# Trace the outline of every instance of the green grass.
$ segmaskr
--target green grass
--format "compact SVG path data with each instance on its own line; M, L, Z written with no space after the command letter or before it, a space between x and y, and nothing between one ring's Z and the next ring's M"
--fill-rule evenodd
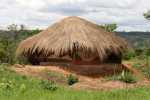
M68 87L66 87L59 85L57 90L55 91L50 91L43 88L39 85L41 81L41 80L29 77L22 76L17 74L14 72L7 69L7 67L4 68L4 66L0 66L0 83L6 83L8 82L10 86L10 88L2 87L0 87L0 100L150 100L150 87L143 87L131 89L114 90L108 91L100 91L78 90L74 90ZM7 81L11 81L10 83Z

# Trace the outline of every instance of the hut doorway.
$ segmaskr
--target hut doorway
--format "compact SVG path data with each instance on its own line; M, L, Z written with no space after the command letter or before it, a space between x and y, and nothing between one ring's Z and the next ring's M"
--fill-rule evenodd
M112 53L110 53L110 54L106 60L106 63L112 63L121 64L122 60L122 56L121 53L117 55L118 54Z

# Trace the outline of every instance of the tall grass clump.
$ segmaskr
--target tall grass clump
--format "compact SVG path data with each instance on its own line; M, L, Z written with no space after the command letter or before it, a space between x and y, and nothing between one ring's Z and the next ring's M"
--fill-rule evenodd
M54 91L58 88L55 82L53 81L46 80L42 80L40 83L41 87L46 90L53 91Z
M137 77L132 74L132 73L127 71L123 71L119 77L118 77L120 81L122 81L128 83L136 83L137 81Z
M108 78L108 80L117 80L127 83L136 83L138 80L138 78L130 72L126 71L122 71L122 73L118 75L114 75L114 76Z

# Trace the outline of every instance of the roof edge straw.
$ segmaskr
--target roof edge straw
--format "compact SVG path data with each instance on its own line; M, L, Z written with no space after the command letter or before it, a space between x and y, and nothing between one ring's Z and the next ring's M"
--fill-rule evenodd
M16 54L18 56L20 56L24 54L27 55L34 54L36 51L41 52L42 50L43 54L43 55L47 55L53 53L53 55L58 56L63 54L67 54L69 52L74 52L74 47L79 48L77 49L81 52L79 53L83 53L87 51L91 53L91 54L98 55L101 60L105 59L108 55L108 52L114 52L115 54L119 54L123 52L128 46L127 42L122 38L118 36L117 37L115 33L108 32L103 29L98 25L81 18L73 16L74 17L68 17L54 24L50 27L43 31L38 34L28 38L20 43L17 49ZM77 43L77 45L73 44L76 43Z

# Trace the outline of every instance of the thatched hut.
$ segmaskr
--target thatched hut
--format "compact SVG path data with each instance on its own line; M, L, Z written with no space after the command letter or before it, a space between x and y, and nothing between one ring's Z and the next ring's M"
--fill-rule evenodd
M90 22L84 19L77 17L68 17L54 24L38 34L28 38L20 43L20 44L17 50L17 56L23 56L27 58L32 64L39 64L42 62L67 62L77 64L93 64L112 63L121 63L122 54L127 47L127 42L126 44L125 40L118 36L114 33L108 32L103 29L98 25Z

